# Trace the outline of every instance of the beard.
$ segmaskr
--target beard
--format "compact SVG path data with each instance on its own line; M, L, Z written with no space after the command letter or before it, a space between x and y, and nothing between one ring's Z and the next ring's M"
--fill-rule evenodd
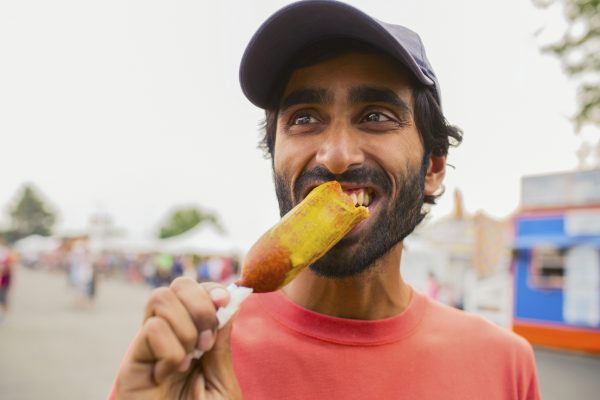
M310 170L303 171L298 178L292 192L291 185L285 177L274 172L275 187L281 215L282 217L295 206L293 199L301 199L302 191L307 185L322 183L332 180L379 188L388 200L386 204L380 198L379 211L370 228L361 235L342 239L323 256L310 266L311 271L320 276L330 278L344 278L358 275L372 268L380 258L412 232L425 216L422 211L424 200L424 183L429 157L425 155L419 168L407 166L406 173L399 173L396 177L399 189L393 194L393 185L388 176L383 170L370 167L362 167L348 170L342 174L333 174L325 168L320 166Z

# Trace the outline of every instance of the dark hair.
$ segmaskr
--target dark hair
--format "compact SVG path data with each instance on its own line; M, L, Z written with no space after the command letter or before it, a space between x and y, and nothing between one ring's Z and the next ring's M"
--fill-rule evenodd
M277 120L281 96L292 72L297 69L317 64L351 52L370 53L382 54L388 57L384 52L362 42L356 40L344 38L330 38L309 46L297 53L286 69L279 75L272 93L270 104L265 111L265 119L263 125L263 135L258 146L264 151L265 157L273 160ZM414 113L415 124L423 140L426 159L431 155L440 156L448 155L449 146L457 146L461 143L463 134L459 128L450 124L446 121L432 87L425 86L412 78L411 83L413 91ZM433 204L440 194L436 195L425 195L424 203ZM405 67L394 59L400 68L406 71Z

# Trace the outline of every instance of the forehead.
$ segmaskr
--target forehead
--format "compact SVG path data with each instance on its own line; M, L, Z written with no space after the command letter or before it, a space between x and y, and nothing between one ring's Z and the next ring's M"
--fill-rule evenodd
M352 52L331 58L309 66L298 68L292 71L286 84L281 99L293 91L306 88L322 88L331 91L346 90L358 86L370 86L389 89L406 98L411 98L413 77L400 63L384 55L377 53Z

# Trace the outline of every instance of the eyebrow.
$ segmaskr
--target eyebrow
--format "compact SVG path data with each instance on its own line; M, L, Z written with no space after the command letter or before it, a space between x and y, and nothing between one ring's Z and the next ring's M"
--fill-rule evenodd
M359 86L350 89L349 98L349 104L372 103L386 103L401 108L403 112L411 113L411 110L404 100L400 98L396 92L386 88L367 86Z
M333 102L333 94L325 89L317 88L306 88L293 91L283 99L280 105L280 112L284 112L291 107L298 104L328 104Z

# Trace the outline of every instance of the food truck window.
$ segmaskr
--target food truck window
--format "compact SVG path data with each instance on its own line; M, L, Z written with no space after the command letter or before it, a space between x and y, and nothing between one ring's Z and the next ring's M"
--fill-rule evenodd
M564 283L565 267L565 250L556 248L537 248L533 249L532 256L530 280L531 285L540 288L551 288L562 289Z

